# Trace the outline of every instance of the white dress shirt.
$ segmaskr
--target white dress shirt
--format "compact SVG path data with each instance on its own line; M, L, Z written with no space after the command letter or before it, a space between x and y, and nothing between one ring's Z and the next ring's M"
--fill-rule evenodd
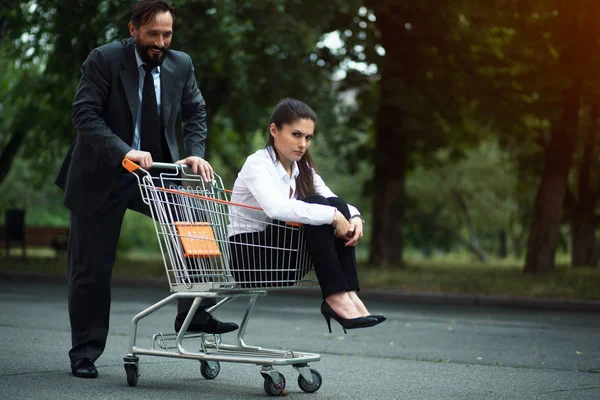
M134 136L132 145L132 149L137 150L141 150L141 141L140 134L141 118L143 85L146 73L146 71L143 67L145 64L140 57L136 47L135 53L139 76L138 95L139 103L134 132ZM151 70L153 78L157 103L158 114L161 115L161 92L160 69L160 65Z
M271 146L256 152L247 158L234 184L231 202L261 208L264 212L234 206L230 206L230 223L228 227L229 236L242 233L263 231L267 226L260 221L269 222L273 219L288 222L294 222L312 225L332 224L336 208L332 206L307 203L297 199L296 179L300 173L296 162L292 162L292 173L291 177L277 159ZM326 197L337 197L325 183L321 177L313 170L316 194ZM353 206L349 205L350 215L360 215L359 211Z

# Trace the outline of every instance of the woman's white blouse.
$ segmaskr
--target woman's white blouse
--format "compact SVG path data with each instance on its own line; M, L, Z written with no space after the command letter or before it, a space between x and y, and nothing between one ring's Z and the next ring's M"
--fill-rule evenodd
M267 227L260 221L269 222L274 219L282 221L314 225L332 224L335 207L317 204L309 204L297 199L296 180L299 173L297 163L293 161L291 178L276 157L271 146L256 152L247 158L234 184L231 198L232 202L261 208L264 213L241 207L230 206L230 223L228 227L229 236L242 233L262 231ZM313 169L316 194L326 197L337 197ZM356 215L360 212L353 206L349 205L350 215Z

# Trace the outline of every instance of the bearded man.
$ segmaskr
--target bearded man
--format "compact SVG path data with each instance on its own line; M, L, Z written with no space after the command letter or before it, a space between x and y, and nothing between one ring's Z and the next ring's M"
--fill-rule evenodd
M81 78L72 106L72 118L77 134L69 149L55 183L64 190L64 203L70 213L70 230L68 248L68 303L73 346L69 352L72 374L77 377L94 378L99 374L94 363L105 349L109 328L111 277L123 218L127 208L150 216L150 209L142 201L136 178L120 166L125 156L148 170L154 162L175 162L189 165L194 173L200 174L206 181L214 177L211 165L203 159L207 134L205 102L196 82L192 60L187 53L170 49L176 8L167 0L141 0L133 5L131 19L128 25L131 37L93 49L81 67ZM214 304L214 300L203 300L187 332L225 333L238 329L237 324L218 321L204 309ZM175 330L179 330L193 299L179 300ZM182 120L181 131L185 157L180 157L175 123L179 114Z

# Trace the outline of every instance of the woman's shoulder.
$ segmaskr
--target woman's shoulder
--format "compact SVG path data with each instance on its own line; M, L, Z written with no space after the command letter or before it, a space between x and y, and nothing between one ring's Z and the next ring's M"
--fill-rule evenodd
M248 156L246 160L246 164L250 163L251 164L274 164L275 160L271 158L271 155L266 147L258 150L254 153Z
M254 169L259 168L264 169L262 168L267 168L272 167L273 163L267 150L268 149L260 149L255 152L247 157L242 168L242 171L246 170L250 168Z

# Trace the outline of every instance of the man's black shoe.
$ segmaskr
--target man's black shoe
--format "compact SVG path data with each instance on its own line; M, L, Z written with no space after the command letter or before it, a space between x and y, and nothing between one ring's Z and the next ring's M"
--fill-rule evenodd
M77 377L84 378L95 378L98 376L98 372L94 364L90 359L85 358L83 359L77 360L71 363L72 374Z
M187 332L192 333L200 333L198 332L213 334L221 334L231 332L236 330L239 328L237 324L229 322L222 322L213 317L211 314L205 311L201 311L196 313L188 328ZM174 325L175 332L179 332L187 315L187 312L177 314Z

